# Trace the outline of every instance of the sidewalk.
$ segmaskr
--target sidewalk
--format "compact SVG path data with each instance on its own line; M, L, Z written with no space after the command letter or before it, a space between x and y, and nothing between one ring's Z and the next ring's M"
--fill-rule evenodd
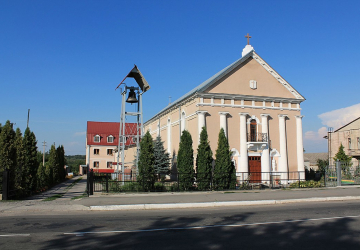
M302 189L281 190L283 189L253 190L220 191L202 192L150 193L94 193L94 195L89 197L83 195L86 189L86 176L76 177L63 183L44 193L31 197L27 200L22 201L0 202L0 214L24 213L45 211L49 212L53 211L64 212L92 210L98 211L101 210L133 210L156 209L185 208L217 207L222 206L239 206L281 204L299 202L316 202L333 201L360 200L360 186L350 186L330 188ZM57 195L62 196L52 201L44 201L45 199ZM75 185L71 184L80 179Z
M140 193L118 194L96 194L86 199L82 199L79 203L90 208L92 210L122 210L145 209L185 208L213 207L224 206L259 205L264 205L299 202L316 202L338 200L360 200L360 186L349 186L345 187L306 189L296 189L286 190L278 189L258 190L226 191L169 193Z

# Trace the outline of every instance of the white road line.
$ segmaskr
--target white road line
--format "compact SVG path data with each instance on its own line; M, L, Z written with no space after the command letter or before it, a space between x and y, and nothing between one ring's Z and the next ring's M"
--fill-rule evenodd
M27 237L31 235L29 234L8 234L4 235L0 235L0 237Z
M127 233L150 232L162 231L177 230L182 230L203 229L207 228L228 227L237 227L252 226L265 225L274 224L291 223L300 222L313 221L332 220L336 219L355 218L360 218L360 214L356 216L351 216L333 217L323 218L305 219L291 220L272 222L264 222L254 223L238 224L218 225L196 226L185 227L167 228L150 229L136 230L118 230L112 231L80 232L76 232L64 233L64 235L71 235L82 236L86 234L104 234L123 233Z

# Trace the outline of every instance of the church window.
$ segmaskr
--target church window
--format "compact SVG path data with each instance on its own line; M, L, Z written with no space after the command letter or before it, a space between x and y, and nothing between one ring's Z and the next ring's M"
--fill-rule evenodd
M181 132L185 130L185 112L182 112L181 117Z
M255 119L252 119L250 122L250 141L256 141L257 128L257 124Z

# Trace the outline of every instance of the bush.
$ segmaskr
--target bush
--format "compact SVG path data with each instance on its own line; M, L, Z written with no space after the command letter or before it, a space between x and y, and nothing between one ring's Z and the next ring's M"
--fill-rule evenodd
M289 187L292 188L316 188L321 187L323 186L323 182L319 181L309 180L311 181L300 181L299 183L299 181L292 183L291 183Z
M162 191L166 191L166 188L164 184L160 182L156 182L154 185L154 187L155 191L159 191L158 192Z

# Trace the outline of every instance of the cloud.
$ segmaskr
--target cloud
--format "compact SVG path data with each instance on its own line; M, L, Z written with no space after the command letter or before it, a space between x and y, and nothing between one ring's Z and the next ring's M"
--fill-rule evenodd
M82 131L84 132L76 132L75 131L74 136L82 136L86 135L86 131Z
M357 118L360 117L360 103L355 105L348 107L335 110L318 115L322 122L322 124L328 127L333 127L334 129L335 130L343 126Z
M313 141L324 140L323 136L327 135L327 128L325 127L321 127L321 128L317 130L319 131L309 131L305 132L305 140L309 140Z

